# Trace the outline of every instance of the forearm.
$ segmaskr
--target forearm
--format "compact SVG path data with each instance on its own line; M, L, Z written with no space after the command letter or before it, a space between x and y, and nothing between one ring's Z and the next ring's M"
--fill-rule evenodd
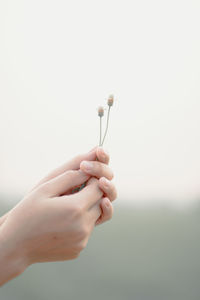
M1 286L10 280L16 277L22 273L26 268L28 265L24 262L26 261L23 254L19 251L9 238L8 239L6 235L4 230L4 233L0 228L0 286Z
M6 213L6 214L0 217L0 227L6 219L8 215L8 213Z

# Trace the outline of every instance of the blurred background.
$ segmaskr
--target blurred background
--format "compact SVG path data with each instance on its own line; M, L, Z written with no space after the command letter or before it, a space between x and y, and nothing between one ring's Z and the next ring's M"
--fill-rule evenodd
M0 5L0 158L0 210L1 216L10 209L48 172L77 154L86 152L99 143L99 121L96 110L100 104L106 107L106 99L112 92L116 100L111 112L110 126L105 145L111 156L110 164L115 174L114 181L118 190L118 198L114 205L115 213L112 221L96 228L87 247L78 259L70 262L37 264L31 267L22 275L0 289L0 300L45 299L95 299L178 300L199 299L200 295L200 158L200 117L200 55L200 4L199 0L139 1L118 0L86 1L39 0L31 1L1 0Z

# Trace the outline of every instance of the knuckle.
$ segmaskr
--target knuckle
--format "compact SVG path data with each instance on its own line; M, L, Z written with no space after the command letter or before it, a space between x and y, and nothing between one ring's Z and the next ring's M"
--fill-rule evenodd
M76 230L76 236L78 243L78 244L85 240L89 235L89 231L87 227L83 225L82 226L80 225L79 229Z
M87 240L84 240L80 242L77 244L77 250L79 253L85 249L87 245Z
M89 236L88 231L87 229L83 229L79 231L78 235L79 235L77 240L76 247L76 252L80 253L82 250L86 248L88 242Z
M73 208L73 209L75 216L79 218L83 216L83 208L80 204L76 203Z
M82 219L84 212L84 210L81 204L79 204L79 202L69 203L71 201L67 201L65 205L67 210L69 214L70 212L70 216L71 220L77 221L78 220ZM68 198L70 200L71 200L69 195Z
M89 230L87 226L82 226L81 233L82 240L83 240L89 236Z

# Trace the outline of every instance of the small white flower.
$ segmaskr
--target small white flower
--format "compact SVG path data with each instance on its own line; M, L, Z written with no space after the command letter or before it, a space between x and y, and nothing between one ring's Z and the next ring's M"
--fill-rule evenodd
M101 117L104 115L104 108L101 106L99 106L98 111L98 116Z
M114 96L112 95L110 95L107 102L108 106L113 106L114 98Z

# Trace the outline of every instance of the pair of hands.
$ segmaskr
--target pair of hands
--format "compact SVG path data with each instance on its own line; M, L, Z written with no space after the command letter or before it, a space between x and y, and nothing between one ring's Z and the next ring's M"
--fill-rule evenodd
M95 225L100 224L108 220L112 217L113 209L111 202L116 199L117 195L116 187L111 181L113 177L113 173L108 165L109 161L109 155L100 147L96 147L89 152L77 156L52 172L46 177L26 195L24 199L7 214L0 219L0 264L1 268L0 285L23 272L29 265L38 262L67 260L76 258L86 246L91 233ZM85 182L87 182L86 186L80 191L73 193L74 188L81 186Z

